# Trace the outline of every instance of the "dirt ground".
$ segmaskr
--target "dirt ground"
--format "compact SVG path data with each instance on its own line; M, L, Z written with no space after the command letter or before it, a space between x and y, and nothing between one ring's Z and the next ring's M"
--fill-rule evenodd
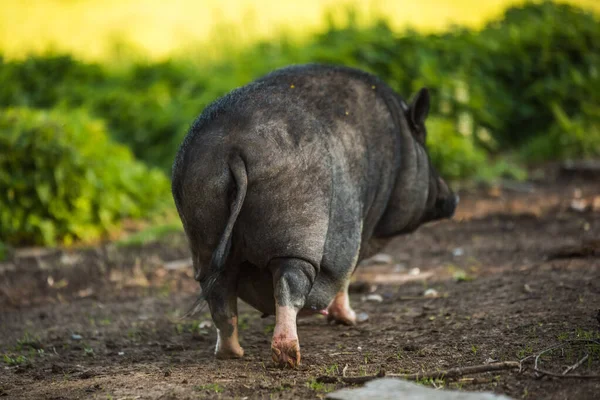
M376 374L383 367L387 373L408 373L480 365L496 361L518 360L563 342L564 348L541 357L542 368L561 374L564 368L580 360L586 347L569 343L569 339L600 338L600 177L564 176L549 168L543 179L522 184L460 191L461 203L455 219L425 226L412 235L397 238L383 251L392 257L391 263L361 265L352 284L352 306L359 312L367 313L370 319L354 327L328 325L323 316L313 316L298 321L303 364L296 370L279 370L270 360L270 336L275 318L266 318L240 302L241 343L247 355L241 360L222 361L212 358L216 335L207 313L188 319L180 319L196 298L197 288L186 260L189 255L183 235L177 234L137 247L120 247L114 244L76 250L21 249L0 267L0 396L17 399L63 399L312 398L323 398L331 391L349 385L342 383L319 383L318 376L356 376ZM471 375L461 379L421 380L426 385L474 391L490 391L528 399L591 399L600 396L600 379L536 377L529 361L524 369ZM600 346L587 346L588 357L573 373L600 376Z

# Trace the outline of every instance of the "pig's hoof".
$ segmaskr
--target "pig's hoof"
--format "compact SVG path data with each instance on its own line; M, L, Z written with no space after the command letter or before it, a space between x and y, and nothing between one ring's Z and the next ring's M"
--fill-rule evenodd
M273 341L271 349L272 351L272 358L275 363L276 364L281 367L286 367L295 368L299 366L301 361L301 356L300 352L299 343L297 339L293 339L291 340L281 340Z
M242 358L244 354L244 352L243 348L238 345L237 347L225 348L217 349L215 353L215 357L218 359L231 359Z
M346 325L353 326L357 324L356 313L351 309L342 309L330 308L328 314L327 318L328 322L333 322Z

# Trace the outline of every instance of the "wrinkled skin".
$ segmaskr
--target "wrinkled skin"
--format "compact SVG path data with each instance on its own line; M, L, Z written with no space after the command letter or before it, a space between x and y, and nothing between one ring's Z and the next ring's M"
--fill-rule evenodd
M347 290L350 278L358 262L379 250L391 237L412 232L424 223L453 216L458 200L430 163L425 146L425 122L429 109L429 93L423 88L408 105L383 82L368 74L349 68L318 65L304 65L283 68L229 94L209 106L193 124L178 153L173 170L173 195L188 237L196 275L218 331L216 356L222 358L243 357L237 331L237 301L238 297L266 315L276 315L276 321L272 341L272 359L280 366L296 367L301 360L296 321L298 314L321 313L340 323L356 324L356 315L350 307Z

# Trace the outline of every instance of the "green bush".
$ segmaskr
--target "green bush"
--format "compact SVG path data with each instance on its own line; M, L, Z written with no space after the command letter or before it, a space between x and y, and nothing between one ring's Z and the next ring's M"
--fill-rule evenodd
M113 228L120 219L127 217L140 218L159 210L170 200L169 181L161 171L149 168L134 159L130 151L124 146L113 143L108 136L102 122L91 118L81 110L47 112L25 108L11 108L0 111L0 240L14 245L69 243L76 239L86 241L96 239Z
M532 139L523 146L520 151L522 159L526 159L534 162L538 162L550 159L562 160L566 159L600 157L600 108L596 108L594 115L587 115L583 113L574 118L569 118L561 107L554 103L552 108L557 123L550 128L547 135L539 136Z
M203 61L201 53L194 53L155 63L134 61L120 66L81 62L68 55L49 55L33 56L21 61L0 60L0 107L23 106L49 109L57 106L88 109L93 117L104 120L111 137L129 146L137 158L168 172L177 148L189 126L204 107L217 97L276 68L294 63L321 62L354 66L375 73L407 98L424 85L432 90L432 114L461 127L462 142L472 141L478 153L494 156L516 151L529 161L593 155L596 147L595 136L574 135L565 125L565 117L581 130L597 130L597 119L591 119L600 102L600 22L597 16L574 6L544 1L511 7L499 18L479 30L456 28L437 34L422 34L409 30L398 34L383 20L366 27L359 26L350 12L347 24L339 26L332 23L324 30L299 43L284 36L226 53L219 61ZM453 166L450 171L460 171L460 178L470 178L476 169ZM458 159L446 149L433 149L439 154ZM566 141L568 150L558 144ZM431 146L444 146L442 141Z
M476 147L471 139L459 133L453 122L449 120L438 118L430 118L427 122L427 144L429 155L433 164L437 170L445 179L452 180L459 179L465 176L474 176L485 165L487 158L485 151Z
M376 74L402 95L408 98L424 85L432 91L432 115L428 122L428 147L433 162L445 178L489 180L502 176L523 180L523 170L514 166L512 152L525 162L600 156L600 21L596 15L573 6L545 1L508 8L502 17L477 30L454 28L439 34L422 34L409 30L398 34L383 20L366 27L359 26L350 12L347 24L339 26L331 22L325 30L299 42L282 37L225 53L221 60L204 61L199 51L160 62L88 63L63 54L34 55L22 60L4 60L0 54L0 244L0 259L7 244L48 244L95 239L114 228L123 217L144 218L171 201L167 178L176 150L193 120L212 100L280 66L309 62L334 63L357 67Z
M571 118L581 114L583 109L600 105L600 81L599 77L600 55L600 19L595 15L573 6L545 1L508 9L501 20L492 22L480 33L471 35L475 51L467 53L474 68L469 72L474 74L472 81L477 84L484 100L482 106L492 116L486 123L476 111L477 117L492 133L503 149L509 149L521 145L535 137L545 137L549 131L561 123L553 109L554 104L559 104L565 115Z
M0 107L12 107L16 106L42 108L51 108L65 101L72 105L82 105L85 101L84 94L87 88L97 89L99 85L106 84L107 77L105 68L98 64L80 62L69 55L46 54L38 56L30 56L23 60L15 61L4 60L0 54Z

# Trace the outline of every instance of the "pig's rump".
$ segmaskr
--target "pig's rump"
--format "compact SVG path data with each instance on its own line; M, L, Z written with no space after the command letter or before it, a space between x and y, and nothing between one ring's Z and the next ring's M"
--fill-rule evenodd
M269 261L278 258L299 258L314 265L318 273L304 308L324 308L352 272L360 257L363 240L370 238L376 225L384 211L392 188L397 161L398 138L387 106L370 84L352 77L334 80L330 77L309 75L294 78L295 88L280 83L258 84L245 89L226 107L219 105L197 124L185 148L180 165L186 165L185 170L174 168L174 176L181 193L175 196L190 242L199 279L205 275L232 215L232 205L240 189L245 190L242 207L234 222L224 268L239 268L238 295L264 313L271 313L273 305L272 284L268 269ZM244 188L238 188L229 164L234 156L243 160L247 184ZM318 92L341 93L340 99L327 98Z

